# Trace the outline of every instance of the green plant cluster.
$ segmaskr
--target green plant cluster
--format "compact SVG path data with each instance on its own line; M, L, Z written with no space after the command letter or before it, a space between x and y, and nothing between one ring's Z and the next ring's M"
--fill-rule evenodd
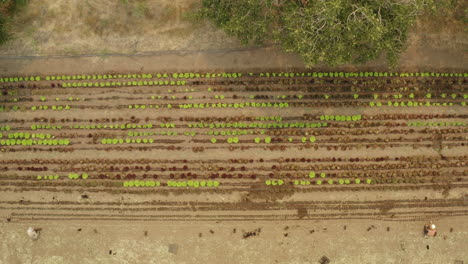
M218 77L229 78L237 78L242 76L242 73L228 73L225 72L221 73L208 73L204 74L196 73L166 73L146 74L125 74L111 75L113 74L105 75L70 75L50 76L46 76L42 78L48 81L63 80L96 80L119 79L137 79L144 78L142 79L161 78L186 78L184 79L193 78L214 78ZM35 77L4 77L0 78L0 82L8 82L31 81L41 81L40 75Z
M173 73L172 76L174 78L217 78L215 77L221 78L219 77L226 78L238 78L242 76L242 73L234 73L236 72L230 73L223 72L221 73L208 73L204 74L196 73Z
M31 139L29 138L35 139L33 138L42 139L48 139L52 138L52 135L50 134L36 133L20 132L16 132L14 133L9 133L8 136L9 139Z
M154 105L148 105L148 106L144 104L140 105L136 104L132 105L128 105L128 108L131 109L138 109L155 108L159 108L160 106L156 104ZM172 108L172 105L168 104L167 106L168 108Z
M276 73L275 72L271 73L258 73L256 74L252 73L248 74L251 76L270 77L312 77L316 78L329 77L346 77L344 78L353 77L468 77L468 73L450 73L420 72L409 73L387 72L301 72L303 73L295 72L280 72Z
M310 181L306 180L294 180L294 185L310 185L311 183Z
M172 81L166 80L152 80L148 81L140 81L118 82L114 82L116 81L108 82L80 82L62 83L62 87L111 87L132 86L181 86L186 85L186 81L184 80L176 80L178 81L170 80Z
M316 172L311 171L310 173L309 171L309 178L315 178L316 176ZM326 173L325 172L322 172L318 175L322 178L325 178L326 177Z
M312 183L308 180L294 180L293 184L296 185L309 185ZM351 184L351 180L347 179L339 179L337 182L340 184ZM322 184L324 182L321 180L317 180L316 183L318 185ZM330 184L332 184L336 182L331 179L326 182ZM355 179L355 181L353 181L357 184L360 184L361 180L359 179Z
M191 180L187 181L167 181L167 186L170 187L188 187L192 188L207 187L218 187L220 183L217 181L210 181L212 180L206 181L194 181Z
M160 123L160 127L163 128L175 128L175 124L173 123Z
M430 122L418 121L414 121L412 122L408 122L407 125L410 126L430 126L428 127L435 126L466 126L466 124L467 123L458 121L459 122Z
M118 129L122 130L131 129L149 129L153 128L153 124L149 123L145 124L116 124L104 125L100 124L94 125L96 124L86 125L76 125L70 126L70 128L79 129Z
M338 182L340 184L349 184L352 182L348 179L339 179Z
M264 117L255 117L255 120L266 121L275 121L280 122L282 121L282 117L280 116L266 116Z
M271 143L271 137L266 137L264 140L264 142L268 144ZM261 138L257 137L255 139L254 137L254 142L258 144L261 143Z
M0 145L7 145L5 146L14 145L21 145L25 146L38 145L69 145L70 143L71 142L67 139L51 139L47 140L47 139L43 140L41 139L37 140L27 139L8 139L4 140L0 140Z
M18 106L0 106L0 112L9 111L16 111L20 110L20 107Z
M446 102L442 103L438 102L432 102L426 101L425 103L421 102L414 101L406 101L408 102L402 101L388 101L386 106L393 107L414 107L427 106L425 107L434 106L444 106L444 107L448 106L452 106L455 104L451 102ZM381 106L384 105L380 102L374 103L376 102L371 102L368 104L372 107L377 106ZM466 102L461 102L461 105L464 106L466 105Z
M32 130L43 129L50 129L54 130L61 129L64 127L60 125L40 124L32 124L31 127Z
M314 143L316 140L315 136L311 136L310 138L309 136L309 141L312 143ZM302 143L307 143L308 138L306 137L302 137L301 140ZM291 139L290 141L292 141Z
M266 180L265 183L267 185L277 186L284 185L284 181L280 179L275 179L271 180Z
M119 129L123 130L130 129L149 129L153 127L154 126L150 123L146 124L114 124L106 125L101 124L79 125L72 125L68 126L68 128L73 129ZM61 129L64 127L60 125L41 124L32 124L31 127L32 130L43 129L50 129L54 130Z
M12 128L10 126L6 125L4 126L0 126L0 131L8 131Z
M153 74L127 74L121 75L123 74L114 75L108 74L110 75L72 75L50 76L46 76L45 79L49 81L50 80L54 81L55 80L99 80L104 79L102 80L113 79L124 79L139 78L148 79L153 78ZM168 77L167 73L164 77Z
M6 77L0 78L0 82L7 82L5 83L13 82L30 81L40 81L41 79L40 75L35 77L31 76L32 77Z
M175 74L178 76L175 78L215 78L217 77L232 78L242 77L242 73L209 73L203 74L197 73L158 73L154 75L150 74L104 75L71 75L51 76L39 77L41 76L11 77L1 77L0 80L1 83L28 81L53 80L96 80L141 78L146 79L155 77L158 78L169 78L171 75L174 79ZM328 77L468 77L468 73L447 73L425 72L397 73L399 72L273 72L271 73L249 73L248 76L271 77L313 77L317 78ZM86 82L89 87L96 86L93 82L91 86L89 86L89 82ZM163 85L166 82L161 83L157 81L159 85ZM102 86L99 83L98 86Z
M326 181L326 183L331 184L336 184L334 183L343 184L350 184L353 182L349 179L339 179L336 181L330 179ZM295 180L294 183L294 185L309 185L310 183L309 181L305 180ZM309 177L311 178L315 178L315 172L310 172ZM317 180L316 183L317 185L321 185L325 180ZM359 179L355 179L354 182L356 184L360 184L361 182L361 180ZM374 182L370 179L366 179L366 183L369 184L370 184ZM320 175L323 179L324 178L326 177L325 173L321 173Z
M201 122L199 123L195 123L186 125L190 128L248 128L304 128L315 128L326 127L328 123L312 122L306 123L302 122L286 123L267 123L247 122L213 123L205 123Z
M179 135L179 132L175 131L170 131L152 132L147 132L131 131L127 133L128 136L133 137L142 137L149 136L160 135L175 136ZM182 133L187 136L193 136L197 135L197 132L193 131L190 132L186 131Z
M73 180L75 179L79 179L80 177L80 175L76 173L69 173L68 176L68 178ZM81 178L85 180L89 177L89 175L85 173L83 173L82 175L81 173Z
M30 108L32 111L39 110L60 110L58 111L65 110L69 110L72 108L68 105L63 106L61 105L57 105L59 106L53 105L50 106L46 105L41 105L37 106L33 106Z
M360 115L321 115L320 118L320 120L326 120L326 121L330 120L339 121L358 121L362 119L362 116Z
M59 175L39 175L35 178L38 180L57 180L59 179Z
M232 136L241 135L256 134L261 133L259 134L264 134L264 130L259 131L249 130L219 130L221 131L215 130L210 130L207 132L205 132L205 134L210 135L214 135L229 136L234 135Z
M232 144L232 143L236 144L240 142L239 141L238 137L230 137L227 139L227 143Z
M162 184L158 181L151 181L153 180L143 181L135 180L133 181L124 181L123 184L124 187L157 187L161 185Z
M130 138L125 139L119 138L121 139L113 138L105 138L101 140L101 144L129 144L133 143L142 144L147 144L154 143L154 139L148 139L144 138L144 139L139 138L135 139L128 139Z
M65 100L72 101L80 101L80 100L84 101L84 98L77 98L79 97L74 98L70 96L71 97L65 98L67 99L62 99L64 102ZM47 101L47 98L45 96L41 96L40 99L41 102L43 102ZM60 101L62 100L56 96L55 101Z
M273 103L273 104L269 102L265 103L264 101L263 103L257 102L247 102L245 103L209 103L191 104L193 103L187 104L180 104L178 105L180 109L202 108L236 108L234 109L241 108L249 107L264 108L286 108L290 106L287 102L281 103Z

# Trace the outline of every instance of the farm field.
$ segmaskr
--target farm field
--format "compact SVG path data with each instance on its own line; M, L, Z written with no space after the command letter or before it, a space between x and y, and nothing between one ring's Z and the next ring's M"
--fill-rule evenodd
M188 223L193 226L190 241L218 235L215 224L223 225L223 230L246 241L262 239L263 234L275 240L271 230L277 230L282 239L287 239L290 228L299 223L297 229L309 236L319 230L306 227L313 220L327 230L346 229L346 225L357 225L367 234L375 229L374 225L364 227L362 223L375 222L382 237L404 230L414 236L419 235L398 225L414 225L432 220L448 223L442 229L448 234L449 218L463 228L468 212L468 181L467 72L319 72L306 71L244 72L110 72L98 74L29 75L12 74L0 78L1 101L0 106L0 217L5 220L3 226L22 227L22 223L58 223L49 227L57 232L69 232L67 223L77 228L84 223L96 230L117 223L134 223L142 226L141 237L144 231L163 232L148 223ZM466 231L454 234L452 243L462 242L468 236ZM338 252L332 252L339 263L346 263L346 257ZM454 250L453 259L466 259L466 253ZM276 259L256 257L259 263L272 263ZM264 250L272 250L266 241L260 240ZM11 258L5 257L3 263L21 263ZM182 263L168 258L161 263ZM310 263L300 257L296 263ZM9 234L5 231L0 237L7 238ZM207 227L203 234L199 227ZM292 263L280 259L278 263ZM433 256L438 261L444 258Z

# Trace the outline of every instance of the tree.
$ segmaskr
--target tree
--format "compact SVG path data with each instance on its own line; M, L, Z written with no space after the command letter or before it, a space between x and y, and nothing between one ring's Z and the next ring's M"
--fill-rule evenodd
M8 20L19 8L27 3L27 0L0 0L0 44L2 44L7 41L10 35L7 31L7 22Z
M266 1L262 0L238 0L234 1L230 0L202 0L202 7L195 16L199 18L206 18L225 31L230 35L237 37L244 45L253 42L256 44L262 44L266 38L268 29L272 21L271 10L272 6L270 0Z
M304 1L298 0L202 0L202 8L197 12L197 17L207 19L222 29L228 34L237 37L244 44L251 42L259 45L267 40L272 40L281 45L285 51L297 53L303 57L305 64L309 67L319 63L324 63L332 66L340 64L353 63L363 63L385 54L390 65L396 66L399 54L404 50L407 33L424 7L434 3L434 0L329 0L325 1L317 0Z

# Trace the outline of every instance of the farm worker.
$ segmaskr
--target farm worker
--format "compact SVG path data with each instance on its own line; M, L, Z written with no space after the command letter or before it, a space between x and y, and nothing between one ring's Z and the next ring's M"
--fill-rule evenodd
M430 236L435 236L437 235L436 226L435 224L431 223L430 224L426 224L425 226L425 230L424 231L425 235Z
M34 240L36 240L37 239L39 234L38 233L34 228L30 227L27 230L27 232L28 236Z

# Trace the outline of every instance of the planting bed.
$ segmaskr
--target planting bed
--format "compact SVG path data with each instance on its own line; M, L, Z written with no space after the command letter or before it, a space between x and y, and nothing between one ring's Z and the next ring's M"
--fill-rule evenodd
M288 72L195 73L107 73L102 75L46 76L3 76L0 80L0 192L0 214L11 220L39 219L84 220L236 220L355 219L419 220L446 216L468 215L466 190L468 183L467 73L377 73L371 72L341 73Z

